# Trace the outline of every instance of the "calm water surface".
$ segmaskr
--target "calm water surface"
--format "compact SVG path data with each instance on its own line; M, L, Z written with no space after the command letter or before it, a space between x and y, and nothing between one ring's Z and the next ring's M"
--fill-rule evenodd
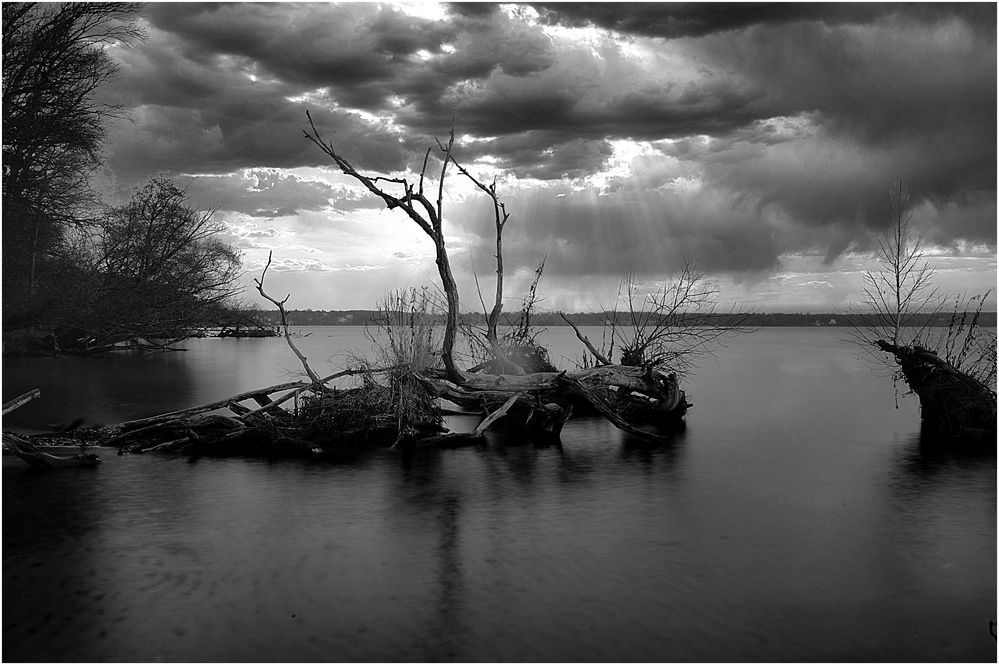
M543 447L491 433L482 448L421 452L407 460L392 451L369 452L333 462L187 459L104 454L101 468L35 472L9 456L3 459L3 660L8 661L755 661L995 661L996 645L988 626L996 617L996 456L936 452L919 440L916 398L896 396L889 381L866 366L836 329L766 329L733 340L685 382L692 403L687 429L665 445L632 441L600 419L570 421L560 446ZM86 415L92 421L112 422L190 406L287 379L299 369L282 340L191 340L187 352L146 358L4 360L3 399L40 386L43 397L5 418L3 427L31 431ZM370 348L360 328L313 328L297 341L318 368ZM570 330L556 327L547 333L555 358L579 356Z

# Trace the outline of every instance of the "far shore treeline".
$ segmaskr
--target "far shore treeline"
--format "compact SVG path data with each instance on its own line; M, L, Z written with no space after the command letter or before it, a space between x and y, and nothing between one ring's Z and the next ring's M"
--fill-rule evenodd
M741 325L752 327L860 327L872 325L874 315L833 313L750 313L739 315ZM289 324L302 326L325 325L377 325L384 314L374 310L307 310L287 310ZM613 312L593 313L571 313L571 320L579 326L601 326L611 323L615 316ZM946 327L951 324L952 312L944 311L917 317L914 323L914 327ZM532 325L543 327L555 327L568 325L557 312L534 312L531 317ZM280 313L276 310L257 312L255 318L263 324L276 325L280 323ZM981 312L979 325L994 328L997 324L997 312ZM461 316L461 322L474 325L483 325L485 321L484 314L468 313ZM725 325L730 323L732 314L716 314L708 320L710 324ZM617 312L616 323L622 326L628 325L628 313ZM439 323L444 325L444 315L440 314ZM702 321L705 315L698 315Z

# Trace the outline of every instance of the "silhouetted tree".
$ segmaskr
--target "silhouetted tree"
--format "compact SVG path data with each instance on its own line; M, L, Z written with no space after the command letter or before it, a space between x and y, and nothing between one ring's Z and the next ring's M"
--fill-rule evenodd
M916 323L925 319L924 314L934 311L938 303L938 290L932 285L933 271L926 260L922 239L911 229L911 215L905 210L911 193L900 182L894 184L890 193L890 227L879 240L876 257L881 269L864 271L864 293L861 306L875 317L868 325L857 328L855 333L865 343L872 344L877 340L884 340L894 345L911 343L925 330Z
M928 326L932 314L939 312L941 298L932 281L933 271L925 257L921 238L911 229L911 216L906 209L910 192L900 182L893 185L890 197L890 226L879 242L877 254L880 269L864 272L865 288L861 306L866 309L867 323L853 327L854 339L880 362L896 368L892 378L902 380L919 396L924 427L935 436L993 440L996 428L996 395L994 388L996 373L996 334L982 329L979 324L982 305L987 295L956 298L949 325L943 334L934 335ZM873 349L889 355L878 355Z
M436 185L436 200L431 200L425 189L431 150L427 150L417 180L360 173L347 158L319 133L308 113L309 125L304 136L331 158L342 172L359 182L390 209L399 209L434 241L437 266L447 305L441 355L444 371L427 369L419 380L437 395L467 408L489 408L493 413L482 422L487 426L512 408L520 413L524 426L549 435L558 433L575 408L581 405L599 412L621 429L636 436L658 440L660 436L636 428L621 412L628 411L633 419L672 425L681 420L688 406L675 374L666 375L654 367L629 367L612 365L573 372L535 371L513 375L506 371L515 363L497 335L496 322L502 308L502 232L509 215L498 199L494 186L485 186L460 167L453 156L454 130L452 126L447 143L438 140L441 167ZM443 204L445 180L451 163L492 199L497 238L497 294L492 311L487 316L486 344L494 353L496 361L494 368L506 374L480 373L486 366L462 371L456 364L453 351L459 320L458 289L450 266L443 227ZM529 314L536 294L532 286L524 329L530 329Z
M718 311L718 289L707 280L705 274L697 269L694 261L687 261L679 271L653 290L643 292L636 276L630 275L622 280L617 303L612 311L604 313L604 338L600 350L584 336L575 323L563 313L562 318L573 327L578 337L599 365L610 365L617 347L620 364L633 367L654 368L684 376L696 365L698 359L711 354L726 336L753 331L749 321L752 311Z
M86 286L79 289L60 326L60 337L64 348L78 346L94 350L103 350L116 343L135 340L138 344L161 347L228 321L238 289L236 282L240 268L240 257L237 250L216 237L223 228L211 212L200 211L188 205L184 191L168 180L155 179L139 189L128 203L109 210L96 233L85 241L78 253L79 261L90 265Z
M105 122L115 109L98 101L94 93L116 73L116 66L105 50L108 45L126 42L141 35L133 20L134 5L121 3L3 3L3 28L2 94L3 98L3 259L5 324L27 324L40 311L33 306L39 285L58 268L58 256L63 250L65 228L86 221L95 204L87 179L99 162L105 134Z
M441 169L437 184L436 200L430 200L424 188L431 149L427 149L418 181L414 183L404 178L391 178L361 173L343 155L338 152L331 141L322 138L307 111L310 128L304 131L305 137L318 147L335 162L342 172L358 181L375 196L383 200L389 209L399 208L434 242L437 265L447 303L447 311L442 353L443 362L450 377L460 382L461 376L454 360L454 348L458 325L459 303L457 283L454 278L446 248L443 227L443 209L444 187L448 166L453 162L454 131L452 126L447 144L437 141L441 154ZM398 193L389 191L390 186Z

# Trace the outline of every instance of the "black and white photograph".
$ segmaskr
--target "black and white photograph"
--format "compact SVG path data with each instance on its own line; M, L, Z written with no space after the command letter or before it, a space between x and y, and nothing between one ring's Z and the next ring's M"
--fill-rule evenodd
M7 662L600 662L997 662L997 3L405 2L2 2L2 661Z

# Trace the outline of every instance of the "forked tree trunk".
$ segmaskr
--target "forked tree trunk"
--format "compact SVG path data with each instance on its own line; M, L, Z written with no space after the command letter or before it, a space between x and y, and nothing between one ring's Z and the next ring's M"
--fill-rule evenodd
M459 377L460 373L454 361L454 347L458 325L458 313L459 309L458 290L451 269L446 250L444 238L441 234L435 241L438 269L446 296L447 304L446 322L442 350L442 357L444 365L449 375L453 379Z

